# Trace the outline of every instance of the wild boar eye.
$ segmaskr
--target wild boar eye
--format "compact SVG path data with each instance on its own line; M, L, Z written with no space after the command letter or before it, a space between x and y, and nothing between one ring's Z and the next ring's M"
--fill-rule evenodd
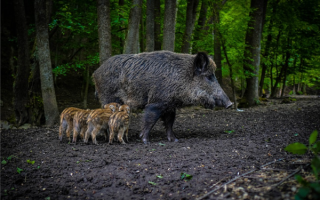
M213 74L211 75L210 75L206 77L209 81L214 82L216 79L215 75Z

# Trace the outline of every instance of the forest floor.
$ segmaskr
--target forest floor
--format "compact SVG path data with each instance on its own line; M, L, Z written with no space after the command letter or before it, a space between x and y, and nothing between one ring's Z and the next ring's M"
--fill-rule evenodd
M310 174L310 155L296 156L283 151L288 144L296 142L308 144L308 139L312 131L320 129L320 98L297 98L297 100L286 104L281 104L282 99L269 99L258 106L237 111L232 109L223 109L209 110L196 107L179 109L174 127L176 135L179 139L178 143L168 142L161 122L157 123L150 135L151 145L144 145L138 137L140 129L142 113L132 115L129 133L129 143L125 145L118 144L109 145L102 135L97 138L99 145L93 145L90 140L88 145L80 143L69 144L65 134L61 143L58 139L58 126L49 128L43 127L1 130L1 161L6 161L1 164L1 199L156 199L292 199L299 187L294 177L286 178L298 169L300 174L310 180L315 179ZM240 175L244 175L231 183L227 182ZM71 103L59 104L67 108ZM284 180L283 184L277 184Z

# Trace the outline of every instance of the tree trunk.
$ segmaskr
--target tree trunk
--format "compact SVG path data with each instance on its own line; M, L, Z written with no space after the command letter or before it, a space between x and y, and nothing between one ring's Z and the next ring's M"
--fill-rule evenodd
M84 95L84 99L83 103L84 109L87 109L87 102L88 92L90 77L90 68L88 64L86 67L86 73L85 82Z
M282 98L283 96L285 91L286 85L287 75L287 71L289 64L290 53L289 50L287 50L286 55L286 61L284 67L285 67L284 71L283 84L281 95ZM290 41L288 38L288 44L287 48L291 47L290 46Z
M217 68L215 74L217 78L219 83L220 83L221 87L223 87L222 72L222 66L221 59L222 61L221 52L221 45L220 40L218 27L220 20L219 14L219 10L217 7L216 11L213 16L214 36L214 60L216 64ZM217 6L217 4L213 4L216 6Z
M275 83L272 88L271 95L271 97L276 97L277 93L277 86L281 81L281 79L287 67L287 63L289 58L286 58L285 65L281 67L280 73L278 75L275 81Z
M53 2L52 0L46 0L46 15L47 23L48 25L51 21L52 12Z
M154 50L161 50L161 36L160 38L161 30L161 13L160 0L154 0L154 32L155 47Z
M277 6L280 0L278 0L274 2L273 6L272 13L269 26L268 27L268 33L265 49L265 51L263 56L266 60L269 55L269 52L272 40L272 35L273 19L274 14L275 16ZM267 65L264 63L262 63L262 67L260 83L259 90L259 96L263 95L262 94L263 87L264 83L265 76L267 68ZM266 5L263 13L264 17L266 13ZM267 2L268 1L264 2L267 3Z
M40 71L41 85L42 96L44 108L46 123L47 126L51 126L57 122L59 115L56 98L54 85L53 83L52 68L51 63L49 43L48 26L46 22L46 5L45 1L39 0L35 0L35 22L36 28L37 50L37 55L38 53Z
M207 0L202 0L201 9L200 8L200 13L197 26L195 27L193 44L192 45L192 53L194 54L198 52L198 45L197 43L201 36L201 33L204 28L206 22L206 18L208 5Z
M262 94L263 87L264 83L265 76L267 68L267 65L264 63L262 63L262 67L260 83L259 92L259 96L263 95ZM266 60L269 55L269 51L272 39L271 30L271 23L269 26L269 31L270 31L267 37L266 45L264 55L264 57Z
M293 73L293 87L292 94L295 95L296 95L296 91L295 80L295 76Z
M99 61L100 65L110 57L111 57L112 53L111 34L110 10L110 0L97 0L97 6L98 22L98 26L99 46Z
M124 23L123 20L121 20L121 23L119 27L119 31L120 29L121 31L124 36L125 37L121 37L120 35L119 39L120 47L118 51L120 55L123 51L124 46L124 42L123 38L125 38L126 32L126 31L122 29L124 29L124 25L123 27ZM124 5L124 0L119 0L119 7L125 6ZM122 15L123 10L122 12L119 12L119 20L124 18L123 17L123 13Z
M245 90L245 78L241 78L241 98L245 97L244 96Z
M140 37L140 41L139 50L138 52L142 52L145 48L144 40L145 38L144 32L145 34L145 29L144 20L142 16L144 16L144 15L142 12L140 19L140 34L138 40L138 42Z
M141 15L142 0L133 0L132 6L130 12L128 28L127 36L126 37L124 50L124 54L135 54L139 53L139 40L137 40L139 37L139 26Z
M151 52L154 51L155 47L155 0L147 0L146 20L146 50L147 52Z
M27 24L25 12L24 1L22 0L14 0L14 10L16 22L17 37L18 43L18 59L16 75L14 82L14 109L16 118L16 122L17 122L19 126L27 122L29 118L28 115L28 108L27 110L29 100L28 89L28 82L30 67L29 45L28 41Z
M222 42L222 46L226 60L229 67L230 74L231 84L233 96L234 106L235 109L237 109L237 105L236 96L235 87L233 77L232 65L231 64L229 61L226 49L225 43L221 40ZM222 40L221 34L219 34L219 35Z
M247 102L249 106L255 105L256 101L259 97L258 93L259 83L259 77L258 79L259 71L260 59L262 27L263 21L264 16L263 15L264 6L266 6L265 1L267 0L251 0L251 11L249 15L251 19L249 22L245 40L246 46L244 56L244 70L250 75L246 78L247 86L245 96Z
M194 24L196 16L196 12L199 2L199 0L188 0L187 4L186 19L186 24L185 31L184 33L182 43L183 41L181 52L184 53L190 53L190 47L191 47L190 43L192 39L192 33L194 28Z
M222 67L222 62L221 64L222 59L221 52L221 40L219 32L220 16L220 11L222 7L225 3L227 1L222 1L224 2L214 2L212 6L213 8L213 23L214 31L213 29L214 39L214 60L216 64L217 68L215 73L219 83L223 87Z
M163 41L163 50L174 51L175 47L175 34L176 16L177 0L165 0L165 12L164 16Z
M28 109L29 111L29 121L32 125L36 125L39 126L42 124L42 120L44 117L44 111L43 104L41 100L41 85L40 74L39 63L36 56L33 56L32 60L33 60L31 67L31 73L29 81L30 100L30 104ZM43 121L45 122L45 118Z

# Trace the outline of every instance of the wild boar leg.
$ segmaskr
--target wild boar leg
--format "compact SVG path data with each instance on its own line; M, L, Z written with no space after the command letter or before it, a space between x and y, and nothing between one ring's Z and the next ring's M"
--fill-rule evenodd
M121 141L121 144L126 144L123 139L123 137L125 133L125 128L120 128L120 130L118 132L118 139L120 143Z
M69 121L68 123L68 127L66 133L66 135L70 143L71 138L70 140L71 131L73 130L73 124L72 126L73 121Z
M71 142L76 143L77 139L77 137L79 133L80 129L79 131L79 126L78 125L74 125L73 132L73 141Z
M91 133L92 141L93 143L97 145L98 144L96 138L96 137L99 132L101 128L100 126L96 126Z
M176 109L173 110L167 111L161 116L161 118L164 123L164 125L166 129L168 141L173 142L178 142L178 140L175 136L172 128L175 120L176 113Z
M84 139L86 130L87 130L87 127L85 126L81 128L80 135L81 139Z
M59 132L59 138L61 142L62 140L62 136L65 132L67 128L68 124L67 124L66 120L63 119L61 125L60 123Z
M149 142L149 134L151 130L160 117L163 109L162 109L161 105L155 104L150 104L146 106L144 110L143 125L142 131L140 134L140 136L145 144L148 144Z
M92 124L89 124L85 134L84 143L88 143L88 140L94 127Z

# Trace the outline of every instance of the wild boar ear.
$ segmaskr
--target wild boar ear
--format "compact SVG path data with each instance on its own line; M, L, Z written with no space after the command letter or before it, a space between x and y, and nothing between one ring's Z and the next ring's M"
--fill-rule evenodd
M202 74L203 73L207 71L208 69L209 59L206 53L202 52L198 52L198 53L195 58L194 60L193 69L193 76Z

